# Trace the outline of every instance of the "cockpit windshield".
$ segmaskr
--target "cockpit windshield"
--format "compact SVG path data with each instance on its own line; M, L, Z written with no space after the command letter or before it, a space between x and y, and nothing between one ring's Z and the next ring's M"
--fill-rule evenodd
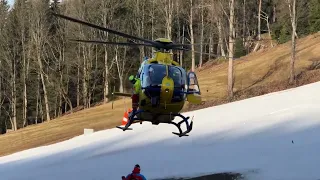
M156 86L160 86L162 82L162 79L165 77L166 73L166 67L162 65L156 64L151 64L144 67L141 82L142 80L142 87Z
M160 87L162 83L163 78L166 76L166 65L158 64L149 64L144 67L141 78L142 84L142 88L151 87ZM175 88L185 88L186 82L186 75L185 71L181 67L173 66L169 66L168 73L169 73L169 77L173 79L174 81Z

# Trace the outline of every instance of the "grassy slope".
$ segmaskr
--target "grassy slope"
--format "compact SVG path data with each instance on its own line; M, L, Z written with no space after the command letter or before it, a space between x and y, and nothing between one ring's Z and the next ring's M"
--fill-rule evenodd
M250 54L235 61L235 65L234 69L235 73L235 91L237 91L252 88L256 86L262 86L272 82L277 82L286 81L289 77L289 65L291 57L291 42ZM203 100L207 101L215 99L218 99L227 95L227 71L228 63L224 63L219 65L208 65L202 70L198 70L197 74L202 92ZM313 62L317 60L320 61L320 33L318 33L298 40L296 59L296 75L308 69Z
M83 133L83 128L92 128L96 130L101 130L114 127L120 124L124 111L125 103L128 108L130 104L130 99L126 98L125 102L121 100L116 101L114 110L111 107L111 103L80 111L73 114L66 115L57 119L37 125L33 125L15 132L11 132L0 136L0 156L9 154L31 148L54 143L68 139ZM284 81L288 78L289 72L288 64L290 60L290 53L291 47L290 42L273 48L254 53L240 59L235 62L235 91L253 88L256 86L262 86L275 81L280 83ZM210 62L206 66L197 72L204 102L217 99L221 99L226 96L227 78L227 63L223 63L218 65L210 65ZM297 73L305 71L316 60L320 61L320 33L298 40L297 51L297 61L296 65Z

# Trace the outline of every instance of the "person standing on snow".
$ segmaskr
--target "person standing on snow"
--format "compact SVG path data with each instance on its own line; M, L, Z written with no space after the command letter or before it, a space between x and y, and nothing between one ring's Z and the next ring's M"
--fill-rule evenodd
M140 173L140 167L137 163L134 167L133 171L125 177L126 176L122 176L122 180L146 180L145 176L141 174Z
M141 87L141 83L140 79L135 77L132 74L129 78L129 80L133 85L133 93L131 99L132 97L132 107L133 111L131 112L133 112L137 111L139 104L139 94Z

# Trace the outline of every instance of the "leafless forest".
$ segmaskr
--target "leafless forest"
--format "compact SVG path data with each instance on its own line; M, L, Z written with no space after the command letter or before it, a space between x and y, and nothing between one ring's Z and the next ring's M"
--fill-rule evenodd
M0 0L0 132L4 133L7 128L14 130L33 124L49 121L66 113L71 113L78 109L87 108L95 104L108 102L111 98L110 94L114 88L119 91L128 91L130 87L127 81L128 75L136 73L142 59L146 56L152 56L152 49L147 47L134 48L130 47L93 44L75 43L68 39L103 40L127 42L124 38L83 26L54 17L51 12L59 13L133 35L149 39L154 39L162 37L169 38L178 43L194 44L189 52L177 52L174 57L186 70L193 70L209 60L224 58L229 61L229 87L225 89L232 97L233 71L233 60L239 57L262 48L259 42L262 33L282 44L293 39L291 48L295 51L295 39L320 30L320 2L316 0L168 0L65 0L61 2L57 0L16 0L14 6L10 8L6 0ZM291 73L294 74L294 53L292 53ZM294 81L294 75L290 80Z

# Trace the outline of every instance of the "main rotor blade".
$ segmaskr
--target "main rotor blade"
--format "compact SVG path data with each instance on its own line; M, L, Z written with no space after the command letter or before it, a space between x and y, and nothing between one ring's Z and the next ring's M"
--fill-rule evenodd
M154 46L159 47L163 47L163 45L154 41L149 40L145 39L144 39L127 34L120 32L107 28L103 27L83 21L70 17L63 15L55 13L52 13L53 15L70 21L78 23L89 26L90 27L98 29L104 31L121 36L127 38L138 40L152 44Z
M202 44L171 44L167 46L171 48L171 49L175 49L188 51L191 50L191 46L193 45L198 46L196 45L200 45ZM202 45L206 45L210 43L203 43Z
M189 46L196 45L200 45L202 44L198 43L197 43L195 44L172 44L169 46L174 47L183 46L183 47L187 46L188 47ZM211 44L209 43L201 43L203 44L201 45L206 45Z
M133 43L119 42L109 42L105 41L93 40L83 40L71 39L69 40L78 42L91 43L106 44L116 45L131 46L154 46L150 44L137 43Z

